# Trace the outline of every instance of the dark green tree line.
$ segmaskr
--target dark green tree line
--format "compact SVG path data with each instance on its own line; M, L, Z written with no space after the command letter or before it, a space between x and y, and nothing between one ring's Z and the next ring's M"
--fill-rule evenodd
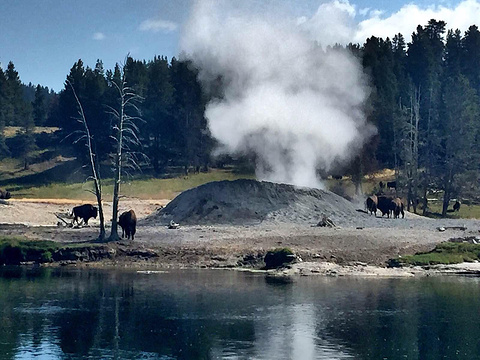
M371 77L373 92L369 99L369 120L377 126L379 135L372 141L375 145L375 156L379 167L395 167L399 189L413 205L418 198L423 198L424 212L427 208L427 195L430 190L442 190L444 195L442 212L445 216L450 199L470 195L478 188L479 166L478 134L480 129L479 98L480 31L473 25L463 34L458 30L447 30L445 22L432 19L424 26L418 26L409 43L405 43L404 37L400 33L391 40L370 37L360 50L364 68Z
M444 194L444 214L450 199L474 194L478 186L480 152L478 148L480 121L480 31L474 24L463 33L457 30L447 30L446 22L432 19L425 25L419 25L408 40L402 33L386 39L371 36L363 45L351 44L345 48L358 58L371 81L372 91L364 107L368 120L377 127L379 133L366 144L360 158L362 164L354 173L363 174L378 168L395 168L400 192L415 206L418 198L423 198L423 208L427 208L427 196L430 190L442 190ZM137 60L128 56L122 69L125 81L143 100L139 107L143 121L138 124L138 148L129 149L147 154L148 161L138 161L139 168L161 174L169 165L182 166L187 172L190 167L208 166L214 142L210 135L204 113L207 102L222 92L221 78L212 93L203 91L197 78L197 71L191 62L157 56L150 60ZM20 126L25 157L32 148L31 134L34 125L48 125L60 127L65 136L80 129L82 125L74 120L77 116L77 104L68 85L57 96L41 86L22 85L13 64L9 63L7 69L0 71L0 155L9 156L5 141L3 126ZM112 120L105 109L114 106L119 93L112 85L122 78L120 67L105 70L100 59L92 69L79 60L72 66L67 77L84 108L95 152L103 163L110 159L115 147L112 130ZM84 148L76 148L75 153L80 158L85 156Z

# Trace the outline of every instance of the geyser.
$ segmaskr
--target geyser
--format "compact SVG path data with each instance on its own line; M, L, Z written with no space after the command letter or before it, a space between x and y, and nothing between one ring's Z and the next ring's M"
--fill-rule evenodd
M367 138L375 132L374 128L366 124L362 108L368 92L361 66L348 50L332 48L324 49L313 39L322 39L318 34L312 34L306 24L309 20L304 17L300 21L265 5L260 12L249 10L254 2L242 2L242 6L233 6L232 2L218 1L198 1L194 4L181 41L181 50L199 70L199 78L206 90L216 89L221 83L221 93L206 106L206 115L212 135L222 144L218 151L229 153L255 153L257 161L256 172L259 179L296 185L323 188L317 176L317 169L329 170L333 163L341 163L349 160L357 153Z

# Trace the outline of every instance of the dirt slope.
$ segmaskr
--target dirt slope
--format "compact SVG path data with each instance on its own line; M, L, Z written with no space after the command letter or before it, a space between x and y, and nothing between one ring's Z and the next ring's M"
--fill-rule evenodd
M366 215L357 212L353 204L341 197L329 191L307 188L301 188L290 185L243 179L241 180L213 182L191 189L180 194L165 207L146 219L146 223L158 223L165 224L172 220L184 224L252 224L266 222L317 224L324 214L338 225L349 225L353 218L365 217Z

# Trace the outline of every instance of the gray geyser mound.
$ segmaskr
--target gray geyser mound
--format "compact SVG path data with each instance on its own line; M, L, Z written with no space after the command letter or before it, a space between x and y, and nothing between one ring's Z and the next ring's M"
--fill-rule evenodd
M345 199L329 191L309 188L301 188L290 185L243 179L243 180L211 182L181 193L164 208L151 215L144 221L148 224L167 224L172 220L181 224L250 224L262 222L304 223L317 224L324 215L331 219L337 225L348 225L355 219L362 215L356 211L354 205Z

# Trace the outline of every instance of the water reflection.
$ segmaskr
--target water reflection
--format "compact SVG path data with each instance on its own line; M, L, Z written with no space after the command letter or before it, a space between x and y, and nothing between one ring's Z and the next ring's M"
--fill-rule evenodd
M297 279L294 283L280 283L265 279L262 275L223 271L184 271L154 274L139 274L127 271L72 270L65 269L1 269L0 276L0 359L82 359L86 358L177 359L400 359L480 358L480 351L477 339L480 323L475 319L480 310L478 278L398 279L341 279L317 277Z

